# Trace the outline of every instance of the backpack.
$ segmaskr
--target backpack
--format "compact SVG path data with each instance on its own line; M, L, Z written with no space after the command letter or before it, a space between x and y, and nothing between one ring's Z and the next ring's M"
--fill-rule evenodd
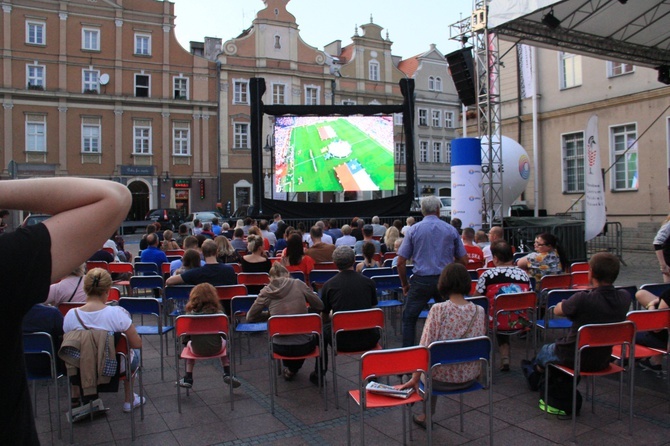
M540 397L539 407L542 411L546 411L551 414L560 415L565 415L570 416L572 413L572 403L573 379L568 375L559 371L552 371L549 377L548 388L548 400L545 405L544 398L544 385L539 389ZM576 396L576 409L577 415L579 415L583 401L581 393L577 389Z

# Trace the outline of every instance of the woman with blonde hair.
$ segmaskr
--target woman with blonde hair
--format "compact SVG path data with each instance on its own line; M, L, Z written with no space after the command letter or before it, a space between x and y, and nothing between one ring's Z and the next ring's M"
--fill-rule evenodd
M270 269L271 282L261 290L247 314L247 322L258 322L267 318L267 314L263 315L263 309L268 308L269 316L280 315L307 314L306 301L312 310L319 311L324 308L323 303L310 287L300 280L291 278L288 270L280 262L275 262ZM273 351L284 356L302 356L313 351L318 344L318 339L312 335L292 335L276 337L273 342ZM285 380L290 381L303 365L304 359L299 360L285 360L283 374ZM300 235L293 235L299 239Z
M231 244L227 237L219 235L214 240L218 247L217 254L217 261L220 263L241 263L241 257L235 248Z
M165 251L176 250L180 249L179 245L173 238L174 233L170 230L165 230L163 233L163 241L161 245L161 250Z
M223 312L215 287L208 283L203 283L195 286L189 296L189 300L185 308L186 314L192 315L221 314ZM183 340L188 348L196 355L203 356L211 356L216 354L226 347L226 340L217 334L189 336ZM223 379L225 383L231 385L235 388L240 386L240 381L230 374L230 367L229 354L220 358L221 364L224 370L224 374ZM186 374L178 383L180 387L191 388L193 385L193 369L195 364L195 360L186 359Z
M265 256L264 239L258 235L249 235L247 239L247 243L249 254L243 256L240 263L243 272L269 272L272 264L270 260Z
M390 252L394 251L395 247L395 241L401 236L397 228L391 225L386 231L383 239L382 252Z
M125 333L131 348L130 363L130 368L133 372L138 366L140 361L140 349L142 345L142 341L133 324L130 314L123 308L119 306L110 306L106 305L109 293L112 286L112 277L106 270L99 268L94 268L87 273L84 278L84 290L86 294L86 304L67 313L64 319L63 330L65 334L75 330L94 329ZM125 400L123 407L123 412L131 412L131 405L138 407L147 401L144 397L140 400L139 395L133 393L128 381L124 380ZM126 365L122 365L121 372L125 370Z

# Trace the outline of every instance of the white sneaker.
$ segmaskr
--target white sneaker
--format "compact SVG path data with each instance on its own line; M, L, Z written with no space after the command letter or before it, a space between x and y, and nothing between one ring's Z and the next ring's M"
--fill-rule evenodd
M136 408L146 403L146 398L144 397L140 398L138 394L134 394L133 408ZM123 412L127 413L131 413L131 408L130 403L126 402L124 402L123 408Z

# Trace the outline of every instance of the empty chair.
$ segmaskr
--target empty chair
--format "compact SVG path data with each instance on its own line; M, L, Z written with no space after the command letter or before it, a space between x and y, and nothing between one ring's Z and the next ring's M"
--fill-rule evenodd
M565 290L553 289L548 292L547 296L546 303L543 307L544 314L542 319L538 319L536 323L536 328L543 330L543 340L546 340L546 335L548 330L562 330L569 329L572 325L572 321L564 317L559 317L554 315L554 309L559 303L575 294L575 291L570 289Z
M248 344L248 350L251 350L249 337L252 333L261 333L267 331L267 322L246 322L246 314L256 300L256 295L235 295L230 302L231 310L232 334L235 345L240 345L239 350L239 363L242 364L242 348L238 338L236 340L236 334L244 334L247 336Z
M338 355L348 355L359 356L367 351L381 349L385 345L384 336L384 326L385 320L383 311L378 308L371 308L373 309L346 311L339 311L334 313L331 318L331 340L332 344L331 353L331 365L336 406L339 409L339 400L337 378L337 363L336 359ZM352 336L361 330L378 330L380 341L372 348L365 350L352 351L343 349L338 346L338 336Z
M577 399L576 395L578 380L581 376L591 379L592 399L592 411L594 411L595 389L595 377L619 373L619 416L620 418L623 393L623 372L628 371L630 378L629 411L629 435L632 435L635 356L635 324L629 320L623 322L604 324L588 324L580 327L577 334L574 362L574 368L555 363L549 363L546 369L546 375L544 395L544 402L548 401L548 395L550 372L555 368L571 376L573 380L572 397L572 426L573 440L576 441L576 411ZM605 369L596 371L585 371L581 370L583 351L591 348L618 346L622 347L622 356L621 366L611 362Z
M185 306L188 301L191 290L195 287L192 285L174 285L164 287L164 294L165 300L168 302L169 314L170 318L175 318L180 315L183 314Z
M160 356L161 380L164 380L164 363L163 338L165 342L166 355L167 354L168 342L166 334L175 328L172 326L167 326L163 325L162 307L160 302L154 298L144 297L140 298L120 298L119 305L131 314L148 315L156 317L156 325L136 325L137 332L140 336L151 335L157 335L161 338L159 342L160 348Z
M402 288L400 280L397 274L387 275L373 276L372 279L374 281L377 292L378 302L378 307L383 309L386 313L393 309L397 309L403 306L403 302L401 299Z
M104 261L92 261L90 260L86 262L86 271L88 271L94 268L101 268L109 271L109 266L108 262Z
M377 276L381 276L392 275L394 274L392 268L380 267L378 268L367 268L362 271L362 274L367 277L371 278Z
M132 276L129 281L129 286L133 296L140 296L140 292L145 295L148 292L152 293L153 297L161 299L164 286L164 281L161 275L138 275L136 276Z
M160 269L157 263L149 262L143 262L139 261L134 263L134 267L135 275L160 275Z
M572 288L579 289L584 289L591 288L589 277L589 271L578 271L571 273L572 281Z
M270 282L270 277L268 273L261 272L259 273L250 273L242 272L237 275L237 280L238 284L246 285L248 292L252 294L256 294L266 285Z
M230 316L234 313L231 312L231 299L236 296L243 296L249 294L246 285L242 284L235 284L233 285L220 285L215 287L217 294L222 306L225 313Z
M351 401L360 408L359 420L360 424L360 444L365 445L364 414L365 410L369 409L402 406L403 420L403 443L405 443L406 434L409 421L409 406L424 400L421 394L416 392L405 399L372 393L365 388L370 379L393 375L410 374L417 372L427 373L429 366L429 352L427 348L422 346L371 351L361 355L359 369L359 384L357 389L348 391L347 418L347 437L349 444L351 440Z
M526 340L526 360L528 357L528 344L531 337L534 338L535 317L537 302L537 296L532 290L527 292L501 294L495 297L493 309L493 332L495 339L499 336L510 336L519 335L523 333L528 333ZM495 349L493 356L495 360Z
M589 270L589 266L588 262L573 262L570 267L570 271L571 273L578 272L588 272Z

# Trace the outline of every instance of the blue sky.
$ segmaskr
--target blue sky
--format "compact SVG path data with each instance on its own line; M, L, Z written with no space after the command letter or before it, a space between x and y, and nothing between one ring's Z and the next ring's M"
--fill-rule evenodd
M344 45L349 44L356 25L369 23L371 14L375 23L384 28L383 36L388 29L393 54L406 58L419 54L428 50L431 43L435 43L440 51L445 54L458 49L460 45L450 39L449 25L469 16L473 8L473 0L338 0L334 1L320 0L291 0L286 8L296 17L302 39L308 44L321 49L332 41L340 39ZM185 49L189 49L189 41L203 41L205 36L220 37L225 41L238 35L244 29L250 26L257 12L265 7L263 0L171 0L175 3L176 27L176 37Z

